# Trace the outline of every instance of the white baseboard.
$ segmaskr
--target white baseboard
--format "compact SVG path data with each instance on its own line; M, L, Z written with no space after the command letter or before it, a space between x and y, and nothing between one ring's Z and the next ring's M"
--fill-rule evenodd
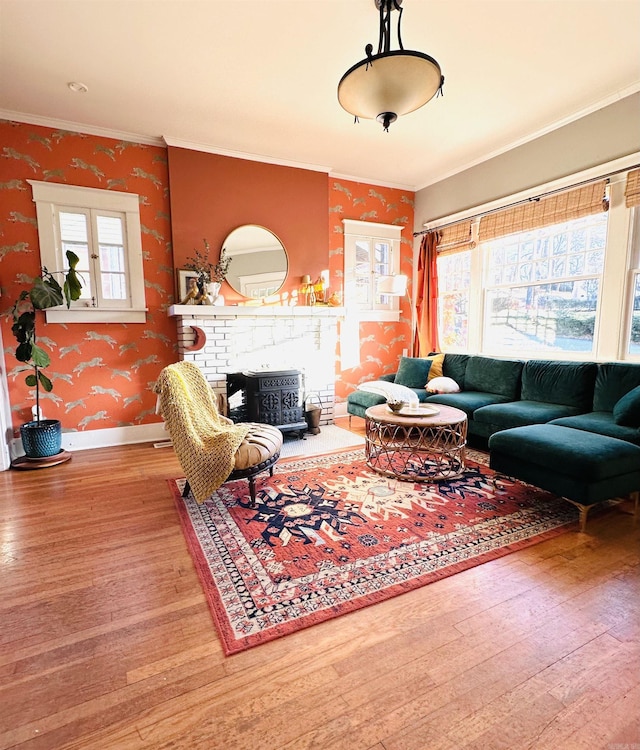
M62 431L62 449L72 452L90 449L148 442L163 442L168 440L168 434L165 428L164 422L150 424L127 426L86 431ZM24 454L20 437L11 439L9 447L12 460Z
M340 402L335 403L334 408L334 413L336 417L343 417L348 416L347 407L347 402L346 401Z
M62 431L62 448L69 452L122 445L150 442L170 445L169 438L164 422L149 424L100 429L85 431ZM9 447L10 456L12 461L24 454L21 439L17 437L10 440ZM346 403L335 404L335 416L347 416ZM333 424L333 417L329 416L324 420L320 419L320 425Z

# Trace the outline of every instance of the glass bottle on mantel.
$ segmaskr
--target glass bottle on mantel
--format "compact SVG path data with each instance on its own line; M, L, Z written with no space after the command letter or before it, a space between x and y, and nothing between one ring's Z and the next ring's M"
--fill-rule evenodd
M324 299L325 285L324 280L321 275L320 275L314 284L313 287L315 298L315 303L324 303Z
M307 287L307 306L313 306L316 302L316 298L313 284L309 283Z
M314 284L311 282L311 278L309 274L302 276L302 282L300 290L301 296L301 304L304 306L310 306L315 304Z

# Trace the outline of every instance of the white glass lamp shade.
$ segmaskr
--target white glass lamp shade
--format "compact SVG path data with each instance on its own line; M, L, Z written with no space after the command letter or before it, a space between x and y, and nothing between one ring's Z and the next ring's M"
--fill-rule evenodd
M441 86L442 76L440 67L436 60L422 52L400 50L383 53L361 61L346 72L340 81L338 87L338 98L341 105L346 111L360 118L369 119L376 119L387 113L399 116L412 112L427 103L437 92Z
M396 274L398 275L381 276L378 278L377 285L377 290L378 294L393 296L405 296L407 292L408 278L405 274Z

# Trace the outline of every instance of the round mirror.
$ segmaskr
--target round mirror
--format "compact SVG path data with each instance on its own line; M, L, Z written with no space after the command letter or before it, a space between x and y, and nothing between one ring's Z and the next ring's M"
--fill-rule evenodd
M232 231L227 237L223 245L223 251L232 259L225 279L235 291L246 297L258 299L273 295L281 288L287 275L288 261L285 249L279 238L266 228L256 225L243 225Z

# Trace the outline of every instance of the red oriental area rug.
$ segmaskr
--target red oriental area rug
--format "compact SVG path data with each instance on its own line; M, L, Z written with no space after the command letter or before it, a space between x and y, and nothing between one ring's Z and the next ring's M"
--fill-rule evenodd
M256 507L250 508L247 481L227 482L200 506L192 496L181 498L185 480L170 480L183 528L226 653L231 654L403 593L562 533L577 520L577 509L549 493L502 477L495 492L491 469L469 460L462 478L436 483L414 483L387 479L367 468L361 450L277 463L273 478L265 474L258 478Z

